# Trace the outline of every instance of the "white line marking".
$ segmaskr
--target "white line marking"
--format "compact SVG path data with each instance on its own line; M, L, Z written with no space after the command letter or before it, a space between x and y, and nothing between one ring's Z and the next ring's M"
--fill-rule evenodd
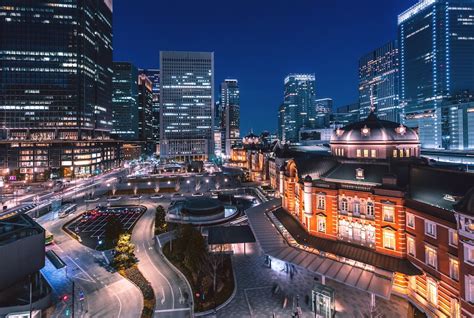
M165 292L163 287L161 287L162 292L163 296L161 302L161 304L164 304L165 300Z
M86 276L94 282L95 282L94 278L93 278L80 266L69 256L66 256L69 260L75 264Z
M158 269L152 261L146 250L145 245L145 243L143 243L144 251L148 259L152 265L153 267L158 273L160 275L164 278L168 285L170 289L172 298L172 307L174 310L175 306L175 299L173 290L171 285L169 281ZM148 241L147 244L149 244Z
M119 318L121 314L122 308L122 303L119 297L118 296L114 291L114 290L107 285L106 288L110 289L115 297L116 297L119 303L119 312L117 318Z
M160 313L171 312L184 311L188 311L190 310L189 306L188 308L181 308L171 309L155 310L155 313Z

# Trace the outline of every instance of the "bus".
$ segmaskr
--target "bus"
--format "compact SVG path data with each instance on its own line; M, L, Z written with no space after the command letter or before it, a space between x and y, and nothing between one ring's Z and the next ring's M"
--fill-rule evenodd
M47 230L45 228L45 245L48 245L53 243L54 239L53 234Z
M59 218L64 218L68 216L68 215L73 213L76 211L77 205L72 203L70 203L65 205L60 209L58 214Z

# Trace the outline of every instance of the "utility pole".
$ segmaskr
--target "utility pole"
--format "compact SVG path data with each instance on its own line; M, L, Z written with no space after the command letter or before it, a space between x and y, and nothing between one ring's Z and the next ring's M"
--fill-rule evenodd
M73 279L72 284L72 296L71 300L72 300L71 310L72 318L74 318L75 314L75 307L74 309L75 301L75 283Z

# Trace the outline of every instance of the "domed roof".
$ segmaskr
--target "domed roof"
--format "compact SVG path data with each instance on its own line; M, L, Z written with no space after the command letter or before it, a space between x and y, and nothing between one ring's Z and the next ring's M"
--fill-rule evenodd
M416 131L401 124L394 122L379 119L374 112L371 112L365 120L353 123L341 128L336 129L331 138L331 142L346 142L350 143L365 142L391 142L395 141L408 142L419 142L419 138Z

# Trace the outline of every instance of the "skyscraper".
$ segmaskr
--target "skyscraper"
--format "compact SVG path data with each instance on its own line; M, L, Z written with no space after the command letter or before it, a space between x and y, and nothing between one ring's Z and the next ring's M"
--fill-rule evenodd
M148 153L153 152L154 149L153 144L153 118L152 114L153 104L153 85L150 79L144 74L139 74L138 79L138 132L139 140L145 142L145 151Z
M240 137L240 94L238 81L234 79L226 79L221 83L220 90L220 106L222 109L222 129L224 137L225 147L225 155L230 156L231 147L239 141Z
M4 0L0 9L0 74L0 125L3 129L0 138L8 141L0 146L1 168L17 177L28 180L44 179L51 177L88 175L108 169L117 163L119 153L118 144L108 140L112 125L112 14L111 1L83 0L78 5L64 1L26 1ZM9 141L15 141L14 149Z
M277 129L278 137L280 141L286 141L284 140L285 134L285 112L286 112L284 103L283 103L279 106L278 111L278 125Z
M213 153L214 147L213 143L214 95L214 54L210 52L186 52L166 51L160 53L161 82L160 87L160 117L161 121L160 130L160 144L161 158L181 161L198 160L207 160Z
M160 69L139 69L139 73L145 74L152 83L153 100L152 113L153 137L154 143L159 143L160 126L160 114L159 116L160 110Z
M315 123L314 127L317 128L327 128L329 127L330 117L331 112L332 114L333 104L333 99L331 98L324 98L320 99L316 99L315 102Z
M359 90L360 118L366 118L373 107L380 119L399 122L399 54L397 41L391 41L367 54L360 58L359 63Z
M113 62L113 74L112 87L113 91L112 100L112 124L113 122L112 135L117 138L124 140L138 140L138 70L134 65L128 62Z
M461 133L457 127L464 127L463 134L467 134L474 129L474 122L469 121L465 108L459 108L452 104L454 98L468 92L474 92L474 64L471 56L474 51L474 2L466 0L422 0L398 16L398 32L400 48L400 94L403 110L404 119L407 125L413 127L418 127L422 146L426 148L453 148L453 134ZM452 117L453 112L457 113L461 112L461 116Z
M285 110L284 140L297 143L299 136L299 130L302 128L313 128L315 125L315 97L316 95L315 74L290 74L284 79L285 91L284 100Z

